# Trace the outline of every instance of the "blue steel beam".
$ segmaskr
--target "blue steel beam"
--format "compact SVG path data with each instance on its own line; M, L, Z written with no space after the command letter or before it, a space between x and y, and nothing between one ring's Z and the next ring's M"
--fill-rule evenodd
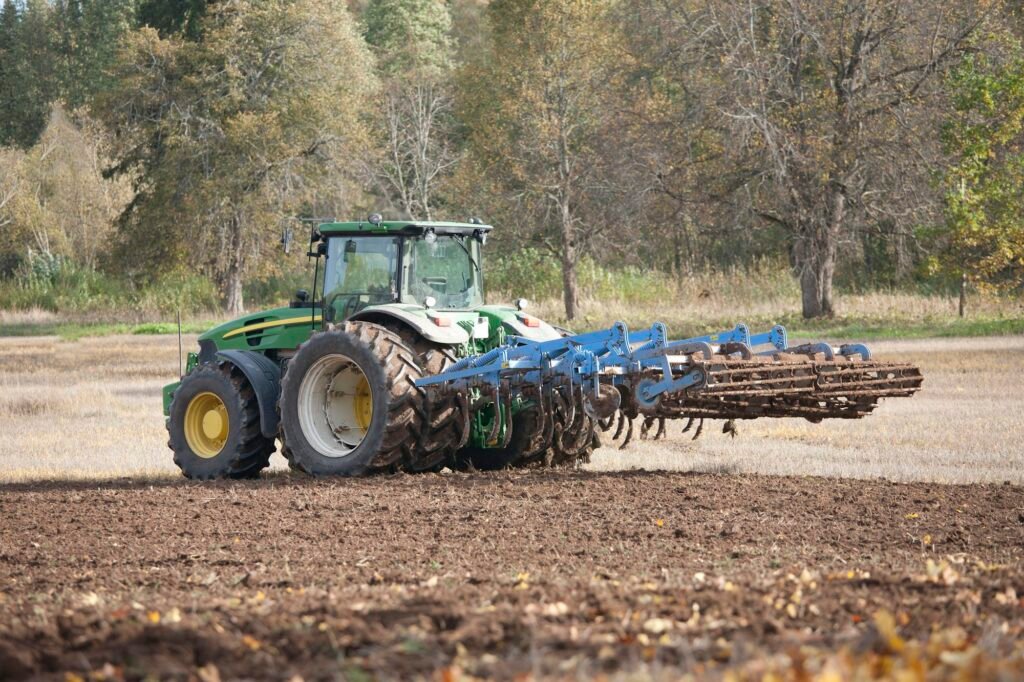
M644 330L630 332L624 323L618 321L611 328L542 342L512 336L506 344L487 353L461 359L445 372L418 380L416 386L425 387L446 384L496 388L504 377L514 376L519 387L558 378L580 385L587 393L596 394L601 376L608 377L616 383L635 378L645 369L661 369L661 381L644 380L643 402L655 401L664 394L701 386L706 380L703 371L693 369L677 378L675 368L685 369L686 362L679 358L700 353L709 361L721 345L728 344L750 358L755 348L770 347L767 354L787 350L787 331L779 325L764 333L752 335L744 323L724 332L675 341L669 341L666 325L659 322ZM845 346L840 352L845 355L859 354L866 359L870 355L864 346ZM814 348L832 356L832 348L823 344Z

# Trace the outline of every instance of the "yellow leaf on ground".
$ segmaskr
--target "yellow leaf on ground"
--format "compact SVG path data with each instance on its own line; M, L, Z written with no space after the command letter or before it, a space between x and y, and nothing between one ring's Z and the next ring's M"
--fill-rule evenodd
M874 617L874 623L876 629L883 640L893 652L900 652L904 649L905 643L903 639L898 634L895 620L891 613L883 610L876 613Z
M671 620L660 618L650 618L643 625L644 630L652 634L659 635L673 628L673 624Z

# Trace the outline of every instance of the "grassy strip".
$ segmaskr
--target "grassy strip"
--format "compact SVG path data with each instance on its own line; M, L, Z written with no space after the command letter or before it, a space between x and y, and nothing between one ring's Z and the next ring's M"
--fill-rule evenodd
M830 320L819 323L803 320L794 320L787 328L791 337L812 337L873 340L888 339L912 339L946 337L974 337L1024 334L1024 318L974 319L951 318L936 320L904 320L894 319L876 320L864 319Z
M954 337L998 336L1024 334L1024 318L934 319L906 318L859 318L853 317L816 320L805 320L798 316L782 316L774 319L744 319L753 334L766 331L776 324L785 325L790 339L802 339L860 341ZM720 332L732 328L739 320L702 320L698 322L673 320L665 319L671 338L676 339ZM588 320L587 330L607 328L603 321ZM650 323L631 324L626 320L630 329L645 329Z
M59 322L55 323L24 323L4 325L0 332L0 336L15 337L38 336L57 336L66 340L75 340L86 337L95 337L121 334L142 335L177 334L177 323L170 322L134 324L114 323L76 323ZM201 333L212 327L212 323L198 323L184 322L182 326L182 333Z
M785 325L791 338L841 339L848 340L912 339L943 337L968 337L1024 334L1024 318L994 318L962 319L836 318L817 321L785 316L775 320L749 320L752 332L768 329L776 322ZM4 325L0 332L0 336L58 336L67 340L118 334L141 335L175 334L178 326L173 322L134 324L112 323L56 323L23 323ZM704 320L696 324L666 319L672 337L677 338L720 331L732 327L734 322L711 322ZM215 325L211 322L186 322L182 324L182 333L201 333ZM612 323L592 319L576 330L607 328ZM637 325L630 324L631 328L640 329Z

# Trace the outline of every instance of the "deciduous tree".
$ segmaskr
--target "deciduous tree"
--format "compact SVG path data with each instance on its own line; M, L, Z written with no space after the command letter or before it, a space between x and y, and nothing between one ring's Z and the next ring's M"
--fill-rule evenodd
M940 73L961 57L992 9L988 3L947 3L940 8L906 0L758 0L747 3L700 2L696 11L681 14L689 28L687 48L718 70L722 88L707 101L732 123L730 164L739 172L737 188L758 218L779 225L790 237L793 258L801 284L803 313L807 318L833 314L833 282L840 239L855 210L869 219L914 220L912 197L898 192L919 141L935 134L934 126L915 126L914 115L941 87Z
M379 153L368 157L370 176L398 209L408 217L432 219L437 187L456 162L459 154L453 137L455 121L453 116L451 19L447 4L441 0L371 0L365 12L367 42L374 50L383 87L383 100L376 114L376 137Z
M317 184L334 162L358 153L367 143L361 117L375 90L369 54L346 9L331 0L234 0L209 7L202 21L200 42L161 36L147 27L132 35L120 64L117 88L104 97L99 108L117 135L119 158L114 171L129 173L136 181L137 195L122 218L128 257L140 268L171 267L185 260L213 275L222 287L226 310L233 313L243 310L242 279L275 242L280 223L314 195Z
M1011 58L995 61L980 55L969 56L953 73L950 83L954 96L954 111L946 127L944 140L955 161L946 173L946 199L949 246L942 261L945 270L956 276L966 272L972 281L983 287L1010 290L1024 286L1024 108L1024 56L1018 47Z
M587 221L587 211L604 203L601 198L617 190L609 180L616 150L607 143L616 107L616 69L626 56L608 17L612 4L598 0L496 0L489 9L492 37L491 55L465 78L472 84L463 91L466 121L471 128L469 153L473 163L465 168L464 184L479 184L496 193L498 201L511 203L509 209L500 213L506 227L528 235L547 247L562 265L565 314L571 321L578 313L579 290L576 266L589 243L612 225L604 221Z

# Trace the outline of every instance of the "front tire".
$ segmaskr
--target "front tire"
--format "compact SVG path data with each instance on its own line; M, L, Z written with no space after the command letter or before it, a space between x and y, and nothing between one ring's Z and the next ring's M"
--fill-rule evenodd
M334 329L316 334L303 344L288 364L282 384L280 407L284 439L290 452L290 463L297 469L314 476L334 475L355 476L390 470L415 450L421 427L421 411L416 409L423 393L413 385L422 375L414 352L394 333L379 325L366 322L349 322Z
M174 461L188 478L207 480L218 478L255 478L268 464L275 447L273 439L266 438L261 431L259 407L255 392L245 375L231 363L223 361L201 365L183 379L173 396L167 426L170 438L169 445L174 453Z

